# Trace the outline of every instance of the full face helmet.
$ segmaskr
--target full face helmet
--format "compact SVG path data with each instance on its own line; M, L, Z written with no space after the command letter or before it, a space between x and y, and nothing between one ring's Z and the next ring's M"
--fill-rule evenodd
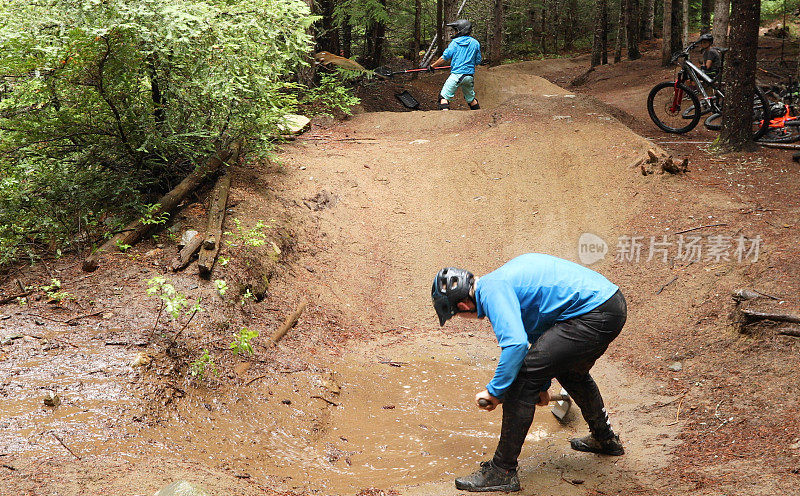
M469 21L464 19L460 19L445 25L452 28L456 31L454 38L462 36L467 36L471 34L472 27L472 23Z
M447 267L442 269L437 273L432 286L432 297L433 305L439 318L440 326L444 326L445 322L458 312L457 304L470 296L470 291L475 278L473 274L467 270L451 267Z

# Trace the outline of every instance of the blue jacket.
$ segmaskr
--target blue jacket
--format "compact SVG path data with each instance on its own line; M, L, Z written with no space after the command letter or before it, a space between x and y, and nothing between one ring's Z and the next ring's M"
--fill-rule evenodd
M482 60L480 49L480 43L475 39L469 36L461 36L452 40L447 49L443 52L442 56L445 60L449 60L451 65L451 73L456 74L461 74L474 75L476 65L480 64Z
M498 269L478 279L475 292L478 317L488 317L502 350L493 379L487 386L488 393L500 399L517 376L528 350L544 332L558 322L582 315L598 307L616 293L619 288L600 274L578 264L548 255L531 253L516 257Z

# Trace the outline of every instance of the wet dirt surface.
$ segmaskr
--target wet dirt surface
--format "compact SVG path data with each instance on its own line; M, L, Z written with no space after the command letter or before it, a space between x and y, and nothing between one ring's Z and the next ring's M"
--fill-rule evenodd
M295 225L293 253L262 303L243 303L217 296L211 281L198 280L194 271L169 276L187 295L203 297L209 309L188 327L176 348L168 343L178 327L164 324L151 332L158 306L144 296L144 279L164 273L174 247L143 243L87 279L68 260L52 270L78 298L61 309L33 299L27 307L4 306L0 334L27 334L0 347L0 494L150 494L179 477L198 482L213 494L250 495L297 491L316 494L354 494L369 487L415 495L454 495L453 477L469 473L494 452L500 414L477 411L471 398L490 378L498 352L488 322L453 321L439 331L429 305L429 278L443 265L464 265L480 275L519 253L536 250L575 260L579 234L590 231L610 241L625 233L663 234L714 222L752 234L767 222L791 224L794 205L785 184L776 188L776 201L755 207L745 188L709 186L709 176L746 185L745 173L765 178L774 172L769 165L726 172L706 168L683 178L642 176L629 168L652 144L631 131L596 101L538 78L536 74L580 72L583 61L553 64L529 63L486 70L479 77L483 111L360 114L342 123L318 126L282 150L280 167L249 164L236 169L231 212L249 226L287 211ZM625 330L593 371L628 453L622 457L602 457L570 451L566 440L587 430L579 416L560 426L546 409L539 409L521 459L522 494L583 495L614 494L792 494L798 404L784 393L792 376L795 342L769 335L758 342L729 330L727 296L735 286L761 281L780 267L772 285L759 286L780 295L792 288L792 240L775 235L788 228L769 228L768 257L746 267L730 263L627 264L608 259L593 266L623 287L631 312ZM227 344L240 324L261 331L252 360L232 355ZM266 338L304 297L312 301L298 324L276 348ZM220 372L199 381L188 376L188 363L209 348ZM760 415L759 393L780 400L776 415ZM58 392L64 402L54 410L41 404L46 390ZM69 327L63 321L95 310L113 310ZM53 275L41 268L23 278L44 283ZM153 358L147 367L130 367L139 352ZM233 278L228 268L216 267L214 278ZM666 368L677 360L684 365L679 372Z

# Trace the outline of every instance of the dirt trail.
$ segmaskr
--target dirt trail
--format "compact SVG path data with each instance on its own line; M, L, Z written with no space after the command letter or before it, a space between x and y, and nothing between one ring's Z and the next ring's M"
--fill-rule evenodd
M493 452L499 416L471 413L470 398L490 378L498 351L488 324L469 325L456 321L437 331L429 301L429 279L442 265L461 265L483 274L516 255L534 250L576 260L578 236L588 231L610 239L623 231L630 218L637 214L641 186L631 181L631 166L651 145L593 103L531 74L531 63L482 71L476 79L483 108L480 112L365 113L324 132L302 138L281 156L290 177L281 194L301 200L326 190L338 195L338 205L318 213L319 231L328 235L329 249L299 262L315 270L292 281L310 291L316 304L339 309L350 322L358 322L371 334L398 328L403 337L378 337L371 351L348 354L344 362L374 362L378 356L408 362L413 371L440 371L443 359L462 380L420 382L384 372L369 393L342 391L342 411L330 420L337 430L361 421L387 428L373 454L393 460L402 477L366 477L354 466L368 457L369 446L346 435L349 443L335 442L338 450L354 444L361 448L352 465L331 488L355 490L366 481L378 487L393 487L410 494L451 494L453 475L468 472ZM526 494L585 494L589 491L655 488L649 482L667 458L676 431L665 427L671 419L656 414L644 418L637 412L669 400L657 395L654 387L602 360L596 374L608 397L609 408L634 455L617 460L577 455L568 449L567 438L586 429L580 420L564 430L552 424L546 411L540 413L525 451L522 475ZM371 417L359 420L348 409L350 394L378 417L396 418L378 406L410 386L398 407L424 425L437 425L433 433L402 417L395 428ZM403 445L405 436L423 437L416 449ZM374 377L369 370L386 365L367 365L359 377ZM477 430L485 433L477 439L467 433ZM441 450L458 456L442 459ZM638 322L634 313L629 324L634 329ZM587 481L575 486L563 479Z
M430 304L430 279L444 265L464 266L481 275L519 254L536 250L576 261L578 237L587 231L610 241L642 224L641 217L665 206L694 221L692 211L716 204L732 215L743 204L712 190L687 202L679 202L688 188L665 176L643 178L631 166L653 145L618 121L596 100L569 92L537 76L542 70L577 70L582 62L558 61L557 66L523 62L480 71L477 78L482 111L364 113L341 123L316 127L281 152L282 173L244 168L235 177L237 212L245 222L269 218L269 204L292 210L297 219L306 218L291 271L272 284L270 306L282 301L279 315L303 296L312 302L298 328L248 370L231 372L215 388L186 387L154 424L133 423L125 403L142 400L140 374L127 366L136 348L109 352L102 342L116 339L112 332L98 332L100 325L62 333L82 350L59 360L36 359L0 384L14 407L0 407L8 429L0 441L0 453L17 453L7 487L34 488L8 494L110 494L150 494L167 481L189 477L217 494L261 495L266 490L301 490L326 494L353 494L364 488L396 489L403 494L455 495L452 479L473 469L494 451L500 414L479 412L472 405L472 395L490 379L499 352L488 322L453 321L440 331ZM560 427L545 409L538 412L521 460L522 494L687 494L690 490L665 474L684 422L674 412L684 401L670 382L645 377L618 361L603 357L594 368L611 416L629 451L623 458L605 458L570 451L567 438L587 431L581 419ZM685 321L694 298L716 290L706 280L690 278L689 289L662 304L648 305L654 291L671 275L668 268L630 267L608 260L592 266L619 284L629 297L631 311L626 329L609 351L612 358L625 350L651 358L664 332ZM50 374L63 376L66 391L87 391L85 401L52 415L35 408ZM71 431L69 442L85 459L76 462L45 433L65 426ZM142 329L154 317L119 310ZM144 265L119 274L121 278L141 279ZM260 326L264 337L277 317L273 315ZM273 373L257 368L277 363L286 368ZM75 377L67 379L73 361L82 364ZM191 292L195 279L187 276L180 286ZM653 219L653 232L673 226ZM296 355L311 365L291 369ZM355 334L342 348L330 344ZM215 294L209 282L196 291ZM96 368L88 365L99 353L103 358ZM60 480L59 488L47 487L47 480ZM37 475L30 484L23 474Z

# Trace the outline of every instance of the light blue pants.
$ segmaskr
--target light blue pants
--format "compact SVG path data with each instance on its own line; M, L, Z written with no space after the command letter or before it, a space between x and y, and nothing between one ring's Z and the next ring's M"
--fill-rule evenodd
M466 102L470 103L475 100L474 81L474 77L471 75L457 74L450 74L443 86L440 95L450 102L455 97L456 90L460 87Z

